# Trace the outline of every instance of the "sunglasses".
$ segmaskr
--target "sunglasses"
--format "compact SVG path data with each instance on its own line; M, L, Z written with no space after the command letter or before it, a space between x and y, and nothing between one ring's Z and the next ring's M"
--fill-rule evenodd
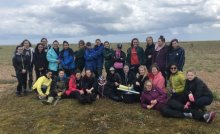
M169 68L172 70L176 70L178 68L174 67Z

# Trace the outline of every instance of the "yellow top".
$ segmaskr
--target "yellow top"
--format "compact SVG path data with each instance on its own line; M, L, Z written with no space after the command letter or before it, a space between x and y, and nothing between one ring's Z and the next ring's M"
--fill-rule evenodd
M42 76L39 78L38 79L35 83L32 88L34 89L32 90L37 90L38 94L42 96L43 94L44 96L44 93L42 91L42 86L46 86L47 87L46 92L45 94L48 95L49 95L50 91L50 88L52 80L51 78L48 78L44 76Z

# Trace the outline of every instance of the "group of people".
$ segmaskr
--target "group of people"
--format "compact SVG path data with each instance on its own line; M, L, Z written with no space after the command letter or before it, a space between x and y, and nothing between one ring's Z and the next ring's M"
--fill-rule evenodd
M154 109L159 111L164 117L187 118L192 118L209 123L215 118L216 112L206 112L206 106L211 104L213 100L213 96L211 91L203 81L196 76L196 72L193 68L186 72L186 78L182 71L185 61L185 51L179 44L178 39L173 39L170 43L170 45L166 45L164 36L160 36L155 45L152 37L147 37L145 50L140 46L137 38L132 38L131 45L125 54L122 49L123 45L119 43L114 51L108 41L102 43L100 39L95 39L95 46L93 47L91 42L86 43L82 40L78 41L79 49L75 51L71 49L68 41L63 41L63 45L62 50L59 46L59 42L55 40L52 45L48 45L47 38L42 38L40 43L37 44L34 51L29 40L25 40L17 47L13 57L13 64L18 82L17 90L16 92L17 96L26 95L30 89L34 91L43 104L54 104L58 100L66 98L76 99L83 104L90 104L101 98L108 98L118 102L132 103L139 102L144 109ZM33 68L35 69L36 76L36 80L33 85ZM104 66L107 76L103 76L103 66Z

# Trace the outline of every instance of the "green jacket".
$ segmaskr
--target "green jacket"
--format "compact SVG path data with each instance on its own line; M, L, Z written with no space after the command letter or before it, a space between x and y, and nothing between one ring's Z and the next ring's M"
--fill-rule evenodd
M145 56L143 48L139 46L137 46L136 50L137 52L140 64L141 65L145 65ZM127 61L126 59L127 64L129 64L130 66L131 62L131 48L132 50L131 46L129 49L128 47L127 54Z
M113 62L112 59L114 55L114 50L113 49L105 48L104 50L104 54L105 68L107 70L109 70L110 67L113 66Z
M170 87L171 88L177 93L182 93L184 90L185 83L186 79L184 73L180 71L179 71L175 74L171 74L169 79Z
M76 67L81 70L82 69L84 68L85 64L84 56L85 50L84 48L80 49L79 50L75 52L75 59Z

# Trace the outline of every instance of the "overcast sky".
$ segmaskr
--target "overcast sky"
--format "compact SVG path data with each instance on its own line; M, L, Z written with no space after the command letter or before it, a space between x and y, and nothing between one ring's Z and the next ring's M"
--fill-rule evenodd
M81 39L93 42L96 38L100 38L103 41L107 40L111 42L129 42L134 37L138 37L140 41L145 41L145 38L150 35L156 40L160 35L164 35L167 41L177 37L180 40L220 40L220 2L217 0L35 0L0 0L0 15L1 19L0 24L0 44L19 44L24 39L28 39L33 43L39 42L42 37L48 38L50 44L55 39L61 41L66 40L72 43L77 42Z

